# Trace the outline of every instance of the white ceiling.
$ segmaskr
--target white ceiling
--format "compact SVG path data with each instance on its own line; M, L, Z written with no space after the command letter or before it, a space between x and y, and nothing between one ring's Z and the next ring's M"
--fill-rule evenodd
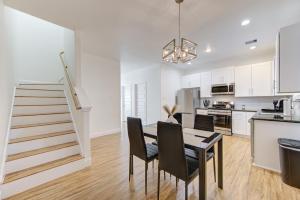
M161 48L169 41L177 36L177 22L178 8L174 0L83 0L6 0L7 5L65 27L79 31L82 35L82 46L84 52L120 60L124 71L128 71L161 63ZM229 58L262 53L274 48L276 35L280 27L300 21L300 0L185 0L182 6L182 35L198 44L199 57L191 65L179 66L183 68L190 68ZM251 51L244 45L244 41L258 38L257 50ZM242 28L239 23L246 18L251 19L251 25ZM203 53L207 45L211 46L212 50L210 54Z

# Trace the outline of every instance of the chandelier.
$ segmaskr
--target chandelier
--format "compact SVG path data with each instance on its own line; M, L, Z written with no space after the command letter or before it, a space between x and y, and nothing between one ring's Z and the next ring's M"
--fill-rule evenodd
M180 19L181 15L180 8L180 4L184 1L182 0L175 0L175 1L179 6L178 28L179 26L178 34L178 44L176 44L176 40L174 39L168 43L168 44L163 47L162 57L163 61L173 63L180 63L178 62L184 63L188 62L196 58L197 58L197 54L196 50L197 44L184 38L181 38L181 23Z

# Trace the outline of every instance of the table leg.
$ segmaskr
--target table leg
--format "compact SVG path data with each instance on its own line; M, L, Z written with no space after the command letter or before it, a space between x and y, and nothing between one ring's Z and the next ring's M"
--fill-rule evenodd
M221 189L223 189L223 139L221 138L218 142L218 187Z
M206 200L207 198L207 185L206 168L206 150L202 149L200 149L199 156L199 200Z

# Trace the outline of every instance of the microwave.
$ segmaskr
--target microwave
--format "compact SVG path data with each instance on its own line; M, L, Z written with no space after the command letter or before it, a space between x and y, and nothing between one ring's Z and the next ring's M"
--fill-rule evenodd
M211 92L212 95L234 95L235 91L235 85L233 84L220 84L216 85L212 85Z

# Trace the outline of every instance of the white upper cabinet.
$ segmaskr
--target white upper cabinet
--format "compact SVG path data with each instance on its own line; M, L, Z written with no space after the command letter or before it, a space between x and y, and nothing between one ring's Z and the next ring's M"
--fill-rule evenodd
M270 62L266 62L257 64L250 65L237 67L235 69L235 96L238 97L261 96L273 96L273 74L272 76L273 70L273 63L271 60Z
M191 88L200 87L201 83L201 77L200 73L198 73L196 74L186 75L182 77L182 88Z
M212 84L214 85L221 84L225 84L234 83L235 81L234 72L234 68L232 67L226 67L224 68L216 69L212 71Z
M272 96L273 94L273 77L272 72L273 72L272 68L273 66L273 62L263 62L265 63L261 63L252 65L252 96Z
M277 49L278 75L276 78L279 84L279 92L284 93L295 93L300 92L300 80L299 76L300 72L300 58L299 54L300 50L300 23L299 23L281 29L279 35Z
M205 72L201 73L201 80L200 91L201 93L200 92L201 97L211 97L211 91L212 77L212 73L210 72Z
M247 65L245 66L236 67L235 70L235 96L238 97L244 97L251 96L252 82L252 75L251 77L252 70L252 66L250 65Z

